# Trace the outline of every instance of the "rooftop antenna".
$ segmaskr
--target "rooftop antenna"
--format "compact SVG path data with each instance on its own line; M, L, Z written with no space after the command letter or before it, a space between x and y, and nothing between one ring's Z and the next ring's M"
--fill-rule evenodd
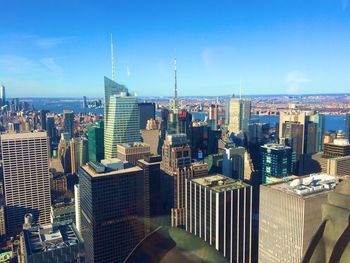
M114 50L113 43L112 32L111 34L111 54L112 70L112 80L115 81L115 67L114 54Z

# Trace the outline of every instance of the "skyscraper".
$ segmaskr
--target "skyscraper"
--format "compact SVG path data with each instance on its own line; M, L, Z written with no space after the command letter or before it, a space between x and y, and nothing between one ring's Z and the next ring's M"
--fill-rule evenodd
M149 145L145 143L138 142L136 143L128 143L118 144L117 147L117 158L121 160L122 161L126 161L134 165L136 165L137 161L141 159L145 159L148 156L150 156L150 145Z
M6 95L5 86L2 84L1 83L0 90L0 106L4 106L6 103Z
M28 133L6 134L1 135L1 146L3 162L3 168L4 186L7 220L7 226L8 232L13 233L22 227L24 216L27 212L33 214L34 220L42 224L50 223L50 207L51 203L50 188L49 163L48 154L48 138L46 132L38 132L34 133Z
M83 108L87 108L87 100L86 96L83 96Z
M142 103L138 103L140 118L140 129L142 130L146 128L147 122L150 119L155 119L155 104L153 103L148 103L144 102Z
M246 132L247 132L250 119L251 115L251 101L247 99L238 98L232 97L229 102L229 124L228 129L230 133L239 134Z
M47 130L46 118L47 118L46 116L49 111L47 110L40 110L40 119L41 127L43 130Z
M231 262L251 262L252 218L252 187L239 181L218 174L191 179L186 179L186 230L199 237L210 244Z
M327 195L329 191L333 189L338 182L336 177L325 174L315 174L284 182L279 182L260 186L260 207L259 238L259 262L264 263L284 262L297 263L301 262L304 255L314 234L322 222L322 214L321 207L327 200Z
M282 178L287 176L292 175L294 169L295 158L293 153L291 147L277 144L266 144L261 147L262 169L262 183L268 183L277 178Z
M227 147L223 153L222 170L223 175L237 180L243 180L244 178L244 156L246 151L244 147Z
M348 140L350 140L350 113L348 113L346 114L345 125L345 135L346 135Z
M89 161L95 161L100 162L103 158L104 160L104 122L100 121L102 122L94 122L94 124L88 127L88 141L89 157Z
M74 112L70 110L64 110L63 117L64 115L64 131L68 133L70 136L70 138L74 138Z
M122 143L126 143L139 142L141 139L139 121L139 111L136 97L130 94L126 88L105 77L105 114L106 122L104 139L105 143L105 158L117 158L117 144Z
M89 164L80 167L78 173L79 177L81 204L81 232L85 242L86 254L87 262L92 263L123 262L135 246L143 239L145 231L143 219L144 211L144 188L143 171L139 166L117 170L108 169L101 164L97 163L89 162Z

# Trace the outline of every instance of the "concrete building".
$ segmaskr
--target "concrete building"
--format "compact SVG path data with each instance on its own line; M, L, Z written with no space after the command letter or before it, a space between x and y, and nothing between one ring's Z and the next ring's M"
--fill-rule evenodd
M264 185L260 185L260 209L259 238L259 262L264 263L280 262L296 263L301 262L304 255L314 234L322 222L322 217L321 206L326 202L328 192L332 190L339 181L336 177L325 174L313 174L311 175L302 177L293 180Z
M244 178L244 156L246 151L244 147L230 147L225 149L223 153L222 170L222 174L225 176L238 180L243 180Z
M144 179L143 170L138 166L117 170L108 169L100 163L89 162L88 165L81 166L78 171L80 188L81 216L81 232L85 242L86 260L90 263L99 262L97 263L114 262L116 263L123 262L137 244L144 238L145 232L144 222L143 218L144 214Z
M3 163L3 175L6 207L7 229L9 233L19 232L22 226L25 213L32 213L35 221L44 224L50 223L50 207L51 203L48 146L49 144L46 132L37 132L33 133L1 134L1 147Z
M350 140L350 113L348 113L346 114L345 127L345 134L347 139Z
M32 225L25 228L20 236L20 244L18 254L18 263L58 263L65 262L76 263L85 262L84 251L84 244L81 237L75 228L74 225L68 222L43 225Z
M337 134L335 139L331 142L327 143L324 144L324 152L323 157L326 158L342 157L349 156L350 154L350 145L349 140L345 138L345 136L344 132L340 130Z
M161 150L160 131L157 129L149 129L151 130L146 129L145 130L141 130L141 133L142 141L147 144L150 145L150 150L151 154L156 155L161 154Z
M149 145L145 143L138 142L134 142L136 143L128 143L118 144L117 147L117 158L121 160L122 161L126 161L134 165L136 165L137 161L141 159L145 159L146 157L150 155L150 145Z
M251 116L251 102L250 100L232 97L229 102L229 122L228 129L230 133L233 133L237 135L248 131L248 126Z
M6 236L6 223L5 208L4 206L0 206L0 237L4 236L5 234Z
M252 187L239 181L217 174L204 177L190 179L186 179L186 230L201 238L212 246L231 262L251 262L252 218Z

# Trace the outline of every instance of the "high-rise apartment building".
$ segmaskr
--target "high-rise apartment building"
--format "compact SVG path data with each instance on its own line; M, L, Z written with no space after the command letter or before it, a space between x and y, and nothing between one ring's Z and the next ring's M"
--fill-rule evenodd
M232 97L229 102L229 124L228 129L230 133L239 134L246 132L247 132L250 119L251 115L251 101L247 99L244 99Z
M261 147L262 169L262 183L268 183L272 181L277 178L283 178L292 175L294 168L295 158L291 147L283 145L277 144L266 144Z
M199 237L210 244L231 262L252 262L251 253L252 227L252 187L239 181L217 174L204 177L190 179L186 179L186 197L186 230Z
M100 121L102 122L94 122L94 124L93 125L88 127L88 143L89 157L89 161L95 161L100 162L103 158L104 160L104 122Z
M259 243L259 262L264 263L282 262L295 263L301 262L304 255L314 234L322 222L322 215L321 206L326 202L328 192L334 188L339 181L336 177L325 174L313 174L289 181L279 182L260 186L260 202Z
M136 97L130 94L126 88L105 77L105 132L104 136L105 146L105 158L117 158L117 144L126 143L139 142L141 139L139 121L139 111Z
M150 145L149 145L145 143L138 142L134 142L136 143L128 143L118 144L117 147L117 158L121 160L122 161L126 161L134 165L136 165L137 161L141 159L145 159L148 156L150 156Z
M146 128L147 122L147 121L151 119L155 119L155 103L150 103L145 102L141 103L138 103L140 119L140 129L142 130Z
M70 110L64 110L63 116L64 120L64 131L70 135L70 138L74 138L74 112Z
M7 228L9 233L14 233L21 229L24 216L27 212L33 214L34 220L42 224L46 224L50 222L50 207L51 203L50 188L48 145L48 138L46 132L37 132L33 133L27 133L5 134L1 134L1 147L3 163L3 173L7 223Z
M87 262L92 263L123 262L133 249L144 237L145 232L143 219L144 211L144 179L143 170L138 166L123 169L115 170L108 169L100 163L92 162L88 164L80 167L78 173L79 177L81 204L81 231L85 244L86 258Z

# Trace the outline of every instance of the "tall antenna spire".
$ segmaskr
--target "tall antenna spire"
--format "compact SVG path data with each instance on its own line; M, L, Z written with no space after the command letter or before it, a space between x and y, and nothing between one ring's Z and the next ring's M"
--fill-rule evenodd
M174 105L177 109L178 105L178 101L177 86L177 74L176 61L176 57L174 60L174 80L175 82L174 85L175 83L174 88L174 104L176 105Z
M114 54L114 50L113 43L112 32L111 34L111 54L112 70L112 80L115 81L115 69Z

